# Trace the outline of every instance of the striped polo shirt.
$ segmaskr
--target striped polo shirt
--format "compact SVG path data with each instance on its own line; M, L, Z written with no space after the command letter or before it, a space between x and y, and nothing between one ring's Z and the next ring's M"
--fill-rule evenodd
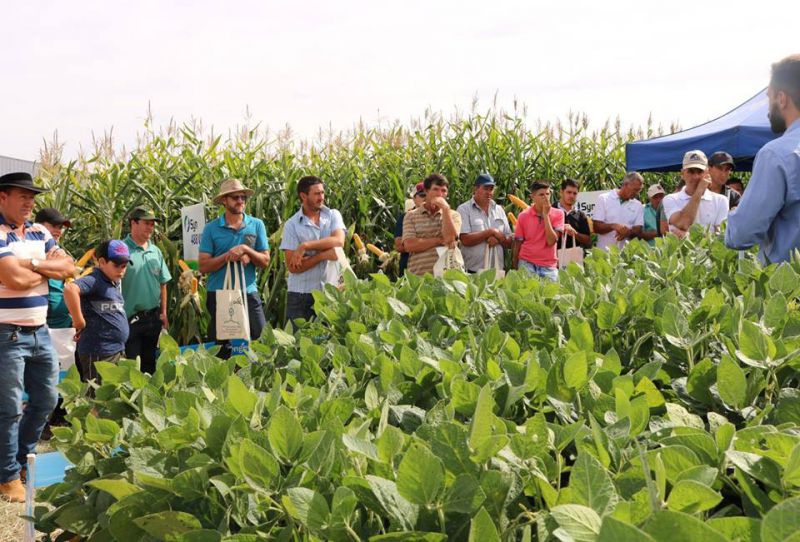
M424 205L407 213L403 225L403 238L433 238L442 236L442 228L443 216L440 208L432 215ZM423 275L427 273L431 273L439 257L437 249L434 247L423 252L412 253L410 256L407 271L416 275ZM458 212L451 209L450 213L457 233L461 231L461 216Z
M0 323L29 326L35 326L45 324L47 315L48 303L48 281L43 281L37 286L27 290L13 290L0 283ZM11 257L22 259L29 259L33 258L44 260L47 254L57 246L51 235L42 225L26 222L23 229L24 234L21 239L14 231L14 225L6 223L4 216L0 215L0 258Z

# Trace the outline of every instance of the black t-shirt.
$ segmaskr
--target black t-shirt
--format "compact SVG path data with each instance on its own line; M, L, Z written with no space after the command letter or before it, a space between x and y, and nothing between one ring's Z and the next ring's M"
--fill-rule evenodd
M725 188L724 195L728 198L729 206L729 210L734 208L738 206L741 199L741 194L736 190L726 186Z
M569 212L565 211L566 223L575 229L579 233L587 235L591 235L591 231L587 215L583 212L573 207L573 209ZM575 239L571 236L567 236L565 243L565 248L571 248L575 246ZM556 202L554 207L561 209L560 202ZM590 248L585 246L582 248Z

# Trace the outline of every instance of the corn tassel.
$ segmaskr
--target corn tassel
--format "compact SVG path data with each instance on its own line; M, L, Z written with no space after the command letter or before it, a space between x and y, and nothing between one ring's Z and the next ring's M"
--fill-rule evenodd
M510 194L507 196L509 200L523 210L529 208L529 204L528 204L524 201L516 196L512 194Z

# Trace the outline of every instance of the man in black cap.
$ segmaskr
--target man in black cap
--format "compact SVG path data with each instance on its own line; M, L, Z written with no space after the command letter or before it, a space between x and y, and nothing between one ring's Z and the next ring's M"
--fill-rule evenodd
M50 329L63 329L72 328L72 320L63 299L64 280L51 278L48 281L49 292L48 297L48 305L47 324ZM65 228L71 227L71 221L65 217L55 208L42 208L36 214L35 219L35 223L42 226L48 230L56 243L59 242Z
M129 213L130 234L123 240L130 252L130 259L133 264L122 279L122 292L125 303L125 310L130 326L130 334L125 346L126 357L133 359L140 357L142 371L150 374L154 373L158 341L162 328L168 328L167 307L167 284L172 278L160 249L151 240L155 224L159 220L152 211L143 206L138 206Z
M729 211L738 205L741 198L741 194L727 185L728 180L734 168L734 162L733 158L729 153L722 151L717 151L710 156L708 160L708 172L711 178L711 183L708 189L709 191L724 195L728 199Z
M12 173L0 177L0 301L0 359L3 363L3 372L0 378L0 498L13 502L25 502L25 490L20 478L27 454L33 452L49 416L56 405L58 397L56 386L58 380L59 364L51 343L46 324L48 301L47 278L65 279L74 272L73 260L62 250L44 227L30 222L35 196L46 189L34 186L31 175L26 173ZM22 409L22 392L27 391L29 397L26 408Z

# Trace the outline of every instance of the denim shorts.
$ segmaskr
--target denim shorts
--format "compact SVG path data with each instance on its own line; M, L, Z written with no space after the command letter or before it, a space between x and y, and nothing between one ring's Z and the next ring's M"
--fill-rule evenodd
M549 279L554 282L556 282L558 278L558 267L548 267L542 266L523 260L519 260L519 269L523 269L531 275Z

